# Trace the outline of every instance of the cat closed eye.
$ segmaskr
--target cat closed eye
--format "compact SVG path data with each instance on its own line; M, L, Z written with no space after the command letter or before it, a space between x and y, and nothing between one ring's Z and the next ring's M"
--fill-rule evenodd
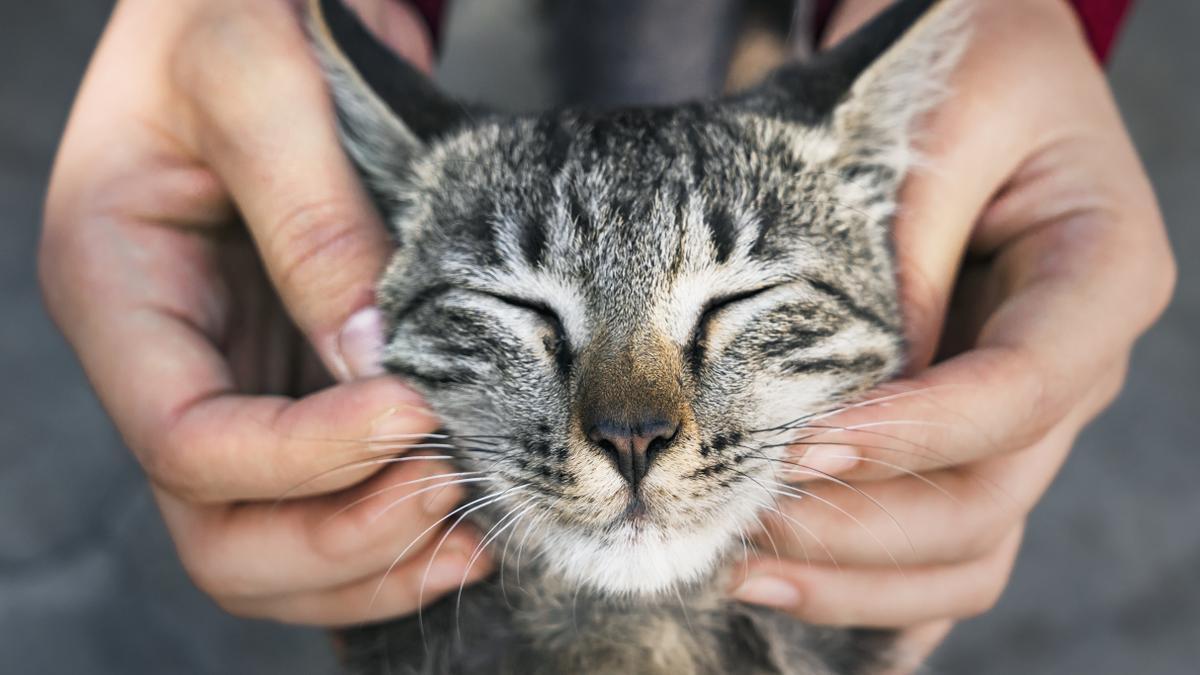
M735 305L758 297L781 286L781 284L773 284L728 295L720 296L709 301L705 304L697 323L698 330L723 310Z
M513 296L493 293L484 293L484 295L512 307L527 311L536 315L552 333L543 340L546 350L554 357L559 370L564 373L568 370L573 359L569 341L561 319L554 310L542 303Z

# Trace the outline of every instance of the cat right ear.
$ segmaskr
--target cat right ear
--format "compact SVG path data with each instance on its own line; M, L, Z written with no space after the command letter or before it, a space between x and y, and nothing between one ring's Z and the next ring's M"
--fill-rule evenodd
M431 143L467 125L471 118L466 107L441 93L429 79L378 41L365 27L343 0L308 0L309 34L324 71L335 103L343 144L363 174L380 208L390 212L397 204L396 188L406 182L411 161L423 154Z
M758 89L740 98L741 104L776 118L811 125L826 125L837 137L845 160L850 163L906 163L914 121L941 99L947 88L948 80L968 41L969 4L963 0L898 0L830 50L818 54L809 62L787 65L774 72Z

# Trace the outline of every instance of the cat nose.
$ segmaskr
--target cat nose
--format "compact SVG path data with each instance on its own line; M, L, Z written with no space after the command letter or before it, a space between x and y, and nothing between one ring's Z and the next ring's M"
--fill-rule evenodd
M678 422L658 419L631 424L621 422L599 421L588 430L588 438L611 457L620 473L635 491L646 474L652 461L667 448L674 439L679 427Z

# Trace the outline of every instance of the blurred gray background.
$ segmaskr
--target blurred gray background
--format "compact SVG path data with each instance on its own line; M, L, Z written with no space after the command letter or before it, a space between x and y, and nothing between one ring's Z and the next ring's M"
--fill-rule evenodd
M34 266L42 196L55 145L80 76L109 9L107 1L53 0L31 3L6 0L0 8L0 607L0 672L18 674L269 673L330 673L335 665L321 633L229 618L190 586L174 556L141 475L100 410L70 353L40 306ZM1126 390L1114 407L1090 427L1034 517L1011 585L996 611L959 627L928 668L931 673L1007 674L1182 675L1200 672L1200 356L1200 269L1190 263L1200 251L1200 36L1200 3L1189 0L1142 0L1127 26L1110 69L1112 84L1158 192L1182 267L1178 293L1164 320L1139 343ZM494 0L460 0L448 37L442 76L457 90L530 108L549 99L534 63L540 45L522 28L527 18Z

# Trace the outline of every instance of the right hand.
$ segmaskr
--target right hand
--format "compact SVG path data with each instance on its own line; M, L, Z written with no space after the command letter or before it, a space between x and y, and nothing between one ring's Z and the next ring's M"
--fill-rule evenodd
M371 291L392 247L336 140L334 119L319 70L309 53L295 3L284 0L123 0L118 3L78 94L51 177L39 263L44 294L50 312L72 345L99 397L144 468L184 565L200 587L233 613L307 624L350 624L404 613L488 572L486 559L466 569L478 537L460 526L433 557L445 525L435 525L464 494L460 486L417 492L450 479L401 484L454 470L441 461L369 462L399 452L397 439L418 439L438 426L416 393L379 370L380 320ZM414 10L393 0L356 1L366 21L406 58L427 69L431 60L430 40ZM417 537L422 542L396 558Z

